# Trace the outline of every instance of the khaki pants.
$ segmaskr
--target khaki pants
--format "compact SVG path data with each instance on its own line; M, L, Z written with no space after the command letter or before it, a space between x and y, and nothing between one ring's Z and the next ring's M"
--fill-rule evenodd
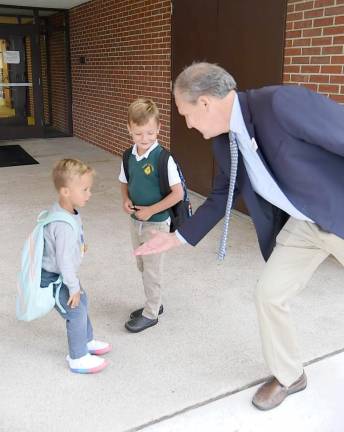
M262 341L263 354L272 374L285 386L289 386L302 374L303 368L299 354L296 339L295 330L291 321L288 302L304 288L318 266L331 254L344 266L344 239L330 233L323 231L315 224L290 218L277 237L277 245L268 261L258 284L255 295L255 299Z
M143 312L143 316L152 319L156 319L158 316L159 308L162 301L162 296L161 292L162 288L163 266L163 258L164 254L151 254L153 255L139 256L136 257L138 270L142 273L142 278L146 300ZM142 222L130 218L130 228L133 248L135 249L148 240L151 236L151 232L153 229L158 231L169 232L170 227L168 221L160 222Z

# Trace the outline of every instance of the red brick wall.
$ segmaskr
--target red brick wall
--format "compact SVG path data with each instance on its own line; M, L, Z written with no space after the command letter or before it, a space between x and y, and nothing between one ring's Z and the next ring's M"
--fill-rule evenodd
M73 97L73 112L74 134L111 152L119 154L131 144L126 127L126 119L127 107L132 100L140 96L150 97L156 101L160 109L162 124L160 140L167 148L170 143L170 113L171 31L170 0L93 0L70 10L70 27ZM285 48L284 83L302 84L318 92L326 94L340 103L344 103L344 0L288 0L287 26ZM80 64L79 57L85 57L85 64Z
M296 84L300 83L318 92L329 96L340 103L344 103L344 0L288 0L287 27L285 49L284 82Z
M70 30L73 96L73 112L74 134L111 152L119 154L131 144L127 131L127 108L130 102L140 96L153 98L157 103L161 114L162 127L160 134L160 142L169 148L171 99L170 90L170 48L171 21L170 12L170 0L94 0L70 10ZM85 64L80 64L79 57L85 57Z

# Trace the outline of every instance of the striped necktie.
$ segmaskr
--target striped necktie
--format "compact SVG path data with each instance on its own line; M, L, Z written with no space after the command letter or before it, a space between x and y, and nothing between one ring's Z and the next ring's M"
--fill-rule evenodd
M226 254L227 243L229 223L230 219L232 205L237 174L238 160L238 146L236 136L231 130L229 133L229 140L230 144L229 148L230 152L230 159L231 163L230 168L230 174L228 195L225 214L224 218L224 222L223 231L218 254L218 259L223 261Z

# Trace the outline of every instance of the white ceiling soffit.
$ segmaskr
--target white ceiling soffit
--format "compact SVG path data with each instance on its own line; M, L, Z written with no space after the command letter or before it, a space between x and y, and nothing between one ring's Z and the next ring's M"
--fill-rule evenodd
M29 7L46 8L69 9L89 1L90 0L20 0L4 0L0 3L0 7L4 5L9 6L18 6Z

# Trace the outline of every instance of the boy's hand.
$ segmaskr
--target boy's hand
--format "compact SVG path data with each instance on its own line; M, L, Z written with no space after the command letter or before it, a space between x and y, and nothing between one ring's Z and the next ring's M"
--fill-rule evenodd
M146 221L150 219L153 215L154 214L149 206L135 206L136 210L135 213L135 217L140 220L142 221Z
M69 306L73 309L74 308L78 307L78 306L80 302L80 291L78 291L78 292L70 296L68 301L67 304Z
M124 211L128 214L131 214L135 212L133 203L132 202L130 199L126 199L128 200L123 201L123 207Z

